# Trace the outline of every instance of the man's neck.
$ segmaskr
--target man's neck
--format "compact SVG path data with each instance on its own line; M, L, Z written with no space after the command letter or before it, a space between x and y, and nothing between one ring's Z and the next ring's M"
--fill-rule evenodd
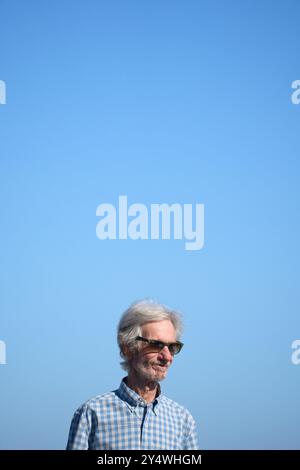
M137 376L134 372L130 372L128 375L127 380L127 386L133 390L144 399L147 403L151 403L156 398L157 392L159 388L158 383L155 381L146 381L138 377Z

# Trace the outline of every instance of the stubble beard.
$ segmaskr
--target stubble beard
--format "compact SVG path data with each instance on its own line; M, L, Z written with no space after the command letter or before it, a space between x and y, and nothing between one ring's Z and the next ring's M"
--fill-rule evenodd
M137 374L140 379L146 382L154 382L152 383L163 381L167 375L168 367L160 368L156 362L147 360L141 361L136 360L131 365Z

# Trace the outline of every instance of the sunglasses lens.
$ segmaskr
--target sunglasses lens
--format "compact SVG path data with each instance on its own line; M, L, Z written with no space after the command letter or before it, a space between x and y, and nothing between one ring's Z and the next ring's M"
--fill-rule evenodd
M177 354L180 350L181 348L179 344L177 343L172 343L168 345L168 348L171 354L172 355L173 355ZM159 342L158 346L159 350L162 350L166 345L167 344L161 343Z
M179 344L175 343L171 344L170 343L169 349L171 354L173 355L177 354L180 350L181 348Z
M162 350L167 345L169 350L172 355L178 354L182 348L183 344L179 342L173 343L172 343L168 345L160 341L153 340L149 340L145 338L139 337L135 338L140 341L143 341L147 342L150 347L154 350L158 352Z

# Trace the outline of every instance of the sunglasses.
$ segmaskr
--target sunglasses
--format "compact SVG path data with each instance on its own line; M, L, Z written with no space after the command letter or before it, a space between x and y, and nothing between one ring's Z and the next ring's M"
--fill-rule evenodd
M165 343L161 341L157 340L147 339L143 337L139 336L138 335L135 339L138 341L142 341L148 343L155 352L159 352L160 351L166 346L167 346L172 356L173 355L178 354L181 350L184 344L178 341L173 343Z

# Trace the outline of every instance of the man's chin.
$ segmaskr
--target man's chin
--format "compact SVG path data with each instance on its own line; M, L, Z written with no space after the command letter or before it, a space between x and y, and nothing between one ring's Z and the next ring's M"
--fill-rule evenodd
M164 380L166 378L167 374L167 370L163 371L156 371L155 376L155 380L160 381Z
M165 379L167 374L167 370L165 371L164 371L152 370L154 371L142 373L143 378L149 381L157 382L161 381Z
M156 381L159 382L160 382L166 379L167 374L163 374L165 375L161 375L156 378Z

